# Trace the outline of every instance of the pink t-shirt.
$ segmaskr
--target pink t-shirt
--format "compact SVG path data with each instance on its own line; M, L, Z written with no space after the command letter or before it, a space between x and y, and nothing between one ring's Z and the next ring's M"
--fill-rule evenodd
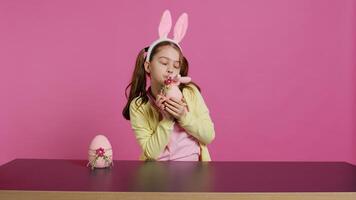
M176 123L175 122L174 127L172 133L170 137L170 140L168 144L160 155L157 160L160 161L174 160L175 161L199 161L200 149L200 147L198 143L194 137L190 135L182 128Z
M200 146L198 142L194 137L189 134L176 122L174 125L173 130L171 134L169 142L162 153L159 156L157 160L160 161L166 161L170 160L179 161L199 161L200 151ZM150 87L147 92L148 95L152 105L159 111L159 108L156 106L155 101L153 97L150 92Z

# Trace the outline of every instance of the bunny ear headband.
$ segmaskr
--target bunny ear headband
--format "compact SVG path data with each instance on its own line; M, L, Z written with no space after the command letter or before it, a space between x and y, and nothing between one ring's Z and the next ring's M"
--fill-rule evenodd
M146 59L147 63L150 59L151 53L152 53L152 49L159 43L165 41L169 41L174 43L180 48L181 52L182 50L179 44L178 44L183 38L184 37L188 27L188 15L185 13L181 14L176 23L174 29L174 38L170 40L167 36L170 31L172 26L172 22L171 15L169 10L165 10L161 18L161 19L158 30L159 34L159 39L155 41L150 45L147 54Z

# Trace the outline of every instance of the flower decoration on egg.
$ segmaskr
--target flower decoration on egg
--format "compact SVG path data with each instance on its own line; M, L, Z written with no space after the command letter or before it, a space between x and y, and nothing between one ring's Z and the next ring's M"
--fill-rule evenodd
M100 157L104 157L105 151L102 147L101 147L96 150L96 155Z
M105 149L101 147L95 150L95 158L88 163L88 166L90 163L91 169L93 169L98 166L97 165L96 163L99 158L102 158L105 162L107 165L111 165L112 163L111 157L110 159L109 156L105 155ZM107 149L110 150L112 149Z

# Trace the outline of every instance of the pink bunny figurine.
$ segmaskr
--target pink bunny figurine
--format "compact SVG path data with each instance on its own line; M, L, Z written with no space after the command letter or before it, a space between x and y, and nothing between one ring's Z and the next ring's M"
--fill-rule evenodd
M177 75L173 77L171 76L166 80L165 81L165 86L161 89L163 89L163 94L164 94L166 98L173 98L179 100L181 100L183 97L182 93L179 88L179 86L181 83L186 84L190 82L192 78L188 77L181 77L181 75Z

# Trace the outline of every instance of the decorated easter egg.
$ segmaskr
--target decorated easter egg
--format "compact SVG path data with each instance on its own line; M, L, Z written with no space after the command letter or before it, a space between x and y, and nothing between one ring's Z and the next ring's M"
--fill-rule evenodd
M113 154L112 147L107 137L103 135L98 135L94 137L89 146L88 154L88 158L89 162L88 161L88 166L90 165L92 169L97 168L103 168L112 166L113 162Z

